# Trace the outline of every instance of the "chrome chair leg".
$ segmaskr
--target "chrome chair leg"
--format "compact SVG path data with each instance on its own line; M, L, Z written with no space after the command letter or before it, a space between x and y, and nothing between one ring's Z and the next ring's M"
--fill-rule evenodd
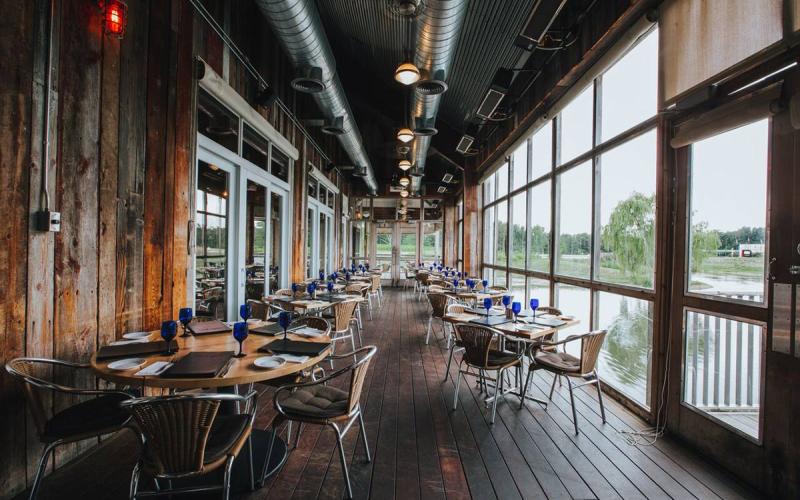
M232 472L232 468L234 461L235 457L229 456L226 463L224 472L223 487L223 500L229 500L230 492L230 485Z
M525 406L525 400L528 392L529 382L534 370L529 367L522 390L522 396L520 399L520 410Z
M40 485L49 460L49 457L59 443L58 441L46 445L44 449L38 465L36 474L29 496L29 500L35 500L37 492Z
M371 462L371 456L367 440L366 431L364 424L363 418L363 414L359 408L359 412L358 416L359 420L360 432L364 447L365 448L366 460L368 463Z
M456 382L455 386L453 406L453 410L457 410L458 395L460 387L460 383L462 375L461 370L461 363L459 363L458 368L458 372L456 376Z
M446 382L449 376L449 372L454 354L455 349L455 345L454 345L450 347L448 361L444 380Z
M554 390L556 382L559 378L559 376L558 374L554 374L554 377L548 397L548 399L552 400L552 397Z
M339 456L344 476L346 486L346 490L347 498L351 498L353 497L348 468L347 468L345 452L343 448L342 438L342 434L338 428L335 424L330 424L334 429L336 433L337 441L337 445L339 452Z
M574 399L573 385L569 377L567 377L568 387L569 389L571 405L573 421L575 433L576 436L580 434L578 430L576 411Z
M427 325L425 342L426 346L429 342L430 335L431 333L432 321L432 317L429 317L429 319Z
M500 398L503 397L504 379L504 375L505 369L500 369L498 372L497 381L495 385L494 398L492 402L492 410L491 415L490 424L494 424L495 420L497 403Z
M599 404L601 412L602 421L605 425L606 419L603 402L601 386L599 377L595 369L594 374L596 381L596 386L598 397Z
M254 491L255 489L254 467L253 460L253 456L252 433L247 441L248 464L249 480L250 491Z
M132 472L130 485L129 490L129 500L135 500L137 494L141 468L141 461L138 461L134 468ZM158 483L156 481L156 487L158 487Z

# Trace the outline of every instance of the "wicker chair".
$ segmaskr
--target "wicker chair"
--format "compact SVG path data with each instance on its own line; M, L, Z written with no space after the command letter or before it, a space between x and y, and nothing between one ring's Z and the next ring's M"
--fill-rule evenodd
M244 445L248 444L251 488L254 484L252 461L252 449L250 437L256 413L258 392L252 390L248 395L200 393L184 394L161 397L150 397L131 399L122 403L122 407L130 412L138 428L143 445L140 458L132 473L130 487L130 499L134 500L138 495L146 496L185 493L222 489L224 500L229 497L231 474L233 464ZM201 476L217 470L224 466L223 484L218 486L161 489L157 481ZM247 408L243 414L219 415L218 410L222 402L240 404L244 403ZM156 491L138 492L140 474L144 471L156 480Z
M378 349L374 346L366 346L354 352L334 357L339 358L354 357L354 363L313 382L283 386L276 391L273 401L278 414L273 422L273 430L277 432L277 426L284 420L299 422L296 440L298 441L304 424L326 425L331 427L336 433L339 455L346 485L347 498L352 498L352 490L342 440L354 422L358 420L367 461L371 461L360 403L360 398L369 363ZM330 381L349 374L350 378L346 391L326 384ZM270 444L270 455L274 441L274 434Z
M333 322L331 335L332 345L330 360L331 368L333 368L333 362L336 344L349 338L353 352L356 350L354 335L352 329L352 323L359 303L354 300L344 300L346 301L336 303L332 306L333 312Z
M252 317L258 319L263 320L267 320L269 317L270 305L260 300L248 299L247 304L251 306L252 313Z
M426 271L420 271L416 273L416 285L415 290L417 293L417 297L420 301L422 294L426 292L428 284L428 280L430 273Z
M60 360L36 358L16 358L8 362L5 366L7 372L15 379L23 384L24 392L40 442L44 447L29 495L30 500L35 498L51 454L60 445L91 439L123 429L128 425L130 417L119 405L134 395L119 390L84 389L62 385L53 380L56 369L63 368L75 373L88 369L89 365L79 364ZM49 411L52 407L52 393L60 393L72 396L85 397L96 396L59 411L51 415Z
M408 289L409 285L414 284L414 288L416 289L416 276L413 267L408 266L404 268L404 274L403 289L404 291Z
M350 283L345 286L344 293L348 295L359 296L367 300L367 294L370 288L370 285L361 283ZM356 309L356 321L360 334L363 329L363 324L361 310L362 306L368 305L368 301L360 301ZM371 310L369 310L370 315L370 319L372 319Z
M495 419L497 402L500 398L504 398L504 375L507 369L515 368L517 379L521 381L522 371L522 354L508 352L494 348L503 345L504 336L500 331L486 326L464 323L459 323L454 326L456 333L456 337L460 339L464 349L464 353L459 363L454 396L453 409L457 408L459 390L461 378L467 375L477 376L485 382L485 372L492 371L498 373L495 379L495 392L492 405L491 421L492 425ZM467 370L462 369L463 364L467 364ZM479 370L475 374L471 369Z
M444 317L446 313L446 309L450 298L446 295L442 293L428 293L427 296L431 309L431 313L428 320L426 333L425 344L428 344L432 329L432 325L434 318L437 319L441 322L443 335L447 339L447 333L445 330L445 326Z
M531 361L522 394L526 394L532 373L539 368L548 371L555 375L548 399L552 399L556 379L560 376L566 377L568 383L575 434L578 435L578 430L574 397L574 390L585 385L592 384L596 386L601 411L602 421L606 422L600 381L596 368L598 357L607 332L606 330L598 330L580 335L572 335L559 342L545 342L545 345L553 346L564 345L570 342L581 341L580 357L577 358L565 352L538 350L531 351ZM574 385L570 378L579 378L584 381ZM525 404L523 399L521 404Z
M451 333L448 334L447 341L447 345L449 352L448 357L448 361L444 380L446 381L449 376L449 372L455 350L463 350L463 344L457 336L455 328L451 326ZM447 305L446 311L446 315L463 314L466 312L467 306L457 303L451 303Z
M382 307L382 300L381 283L381 279L380 275L372 275L370 278L370 288L367 295L368 303L371 312L373 305L373 299L376 299L379 308Z

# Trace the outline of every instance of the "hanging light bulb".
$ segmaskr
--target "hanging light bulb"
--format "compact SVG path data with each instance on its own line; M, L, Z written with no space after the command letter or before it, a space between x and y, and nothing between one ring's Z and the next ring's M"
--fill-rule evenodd
M410 180L408 177L404 176L399 179L399 184L404 187L408 186L410 184Z
M408 160L403 159L399 162L398 166L401 170L406 171L411 168L411 162Z
M405 190L400 191L400 196L403 198L407 198L409 196L409 192L408 191L404 189Z
M414 133L408 128L403 127L397 133L397 139L404 143L410 142L414 137Z
M394 76L395 80L404 85L410 85L416 82L420 79L420 73L417 67L413 63L405 62L400 64L396 70Z

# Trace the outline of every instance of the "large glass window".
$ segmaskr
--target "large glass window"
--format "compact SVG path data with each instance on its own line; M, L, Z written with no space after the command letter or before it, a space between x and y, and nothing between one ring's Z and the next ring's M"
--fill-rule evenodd
M497 205L495 232L494 262L496 265L507 266L507 247L508 225L508 211L507 202L503 201Z
M512 179L512 191L522 187L527 183L528 165L528 142L525 141L513 152L511 157Z
M532 277L528 277L527 284L528 293L526 298L526 302L522 305L526 308L529 308L529 301L533 298L538 298L540 306L550 306L550 282L547 280Z
M497 197L499 198L507 195L509 187L508 181L509 169L508 161L498 170L497 175L496 185L497 183Z
M422 252L423 261L434 261L441 262L442 258L443 238L443 228L441 222L425 222L423 225L423 229Z
M266 212L266 186L247 180L246 213L245 271L246 276L245 299L261 300L266 291L265 286L266 257L267 253Z
M652 288L654 275L655 243L655 215L656 131L652 131L628 141L600 156L600 243L598 279L615 283Z
M526 193L522 192L511 199L511 204L510 245L510 259L509 266L514 268L525 269L526 249Z
M589 289L558 282L555 287L555 307L559 308L563 314L574 316L578 323L571 326L560 329L558 333L560 339L566 338L568 335L584 333L591 329L590 305L591 299L591 293ZM566 351L574 356L580 357L581 342L573 342L566 345Z
M551 119L532 136L532 179L536 179L541 176L550 172L552 168L552 134L553 122Z
M198 315L210 316L223 320L226 316L227 287L228 233L228 189L229 177L228 173L216 166L199 160L196 199L195 246L195 309Z
M691 150L689 237L688 281L687 288L689 292L745 301L764 302L765 274L765 238L768 153L768 121L765 119L693 144Z
M550 261L551 215L551 181L547 180L531 188L529 196L530 200L530 206L528 236L528 269L543 272L549 272Z
M495 219L496 207L491 207L484 212L484 229L483 233L484 237L484 249L483 254L484 262L488 264L495 264L495 235L497 228L496 220Z
M560 159L559 164L563 164L590 150L593 144L593 121L594 113L593 86L591 84L563 109L558 118L560 131Z
M556 273L565 275L583 278L589 278L591 262L590 256L592 225L592 173L591 162L586 162L559 175L557 179L558 203L556 215L558 232L556 264Z

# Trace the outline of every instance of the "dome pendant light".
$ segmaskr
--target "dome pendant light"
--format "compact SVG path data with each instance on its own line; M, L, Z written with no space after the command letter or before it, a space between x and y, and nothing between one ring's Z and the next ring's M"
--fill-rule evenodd
M410 184L410 180L408 177L404 176L402 177L400 177L399 181L398 181L401 186L404 187L408 186Z
M407 143L414 139L414 134L412 130L406 127L404 127L397 131L397 139L404 143Z
M398 66L395 72L394 77L396 81L404 85L410 85L416 83L420 78L420 73L417 67L412 62L404 62Z
M409 192L407 190L404 190L400 191L400 196L403 198L405 198L409 196Z
M405 172L411 168L411 162L408 160L404 159L399 162L398 167Z

